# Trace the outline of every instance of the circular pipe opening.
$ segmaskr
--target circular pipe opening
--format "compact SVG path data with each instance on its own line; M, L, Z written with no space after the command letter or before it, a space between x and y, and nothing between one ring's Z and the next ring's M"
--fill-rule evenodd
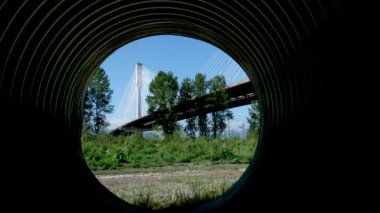
M149 37L130 43L118 49L104 61L99 72L105 71L105 75L95 74L87 90L85 101L84 128L82 132L82 146L84 157L99 181L120 198L132 204L157 210L165 207L187 208L209 202L229 189L240 177L253 156L258 136L259 112L255 91L241 67L224 52L209 44L190 38L166 35ZM174 134L164 135L161 131L150 129L153 125L149 118L156 120L148 112L147 96L156 97L149 91L150 83L158 77L147 66L154 66L153 70L172 70L178 86L173 105L175 109L177 128ZM116 109L103 121L97 121L96 117L103 118L107 110L95 113L96 109L108 107L102 105L107 102L107 106L115 105ZM206 135L201 137L199 118L205 112ZM204 94L196 94L196 82L204 77ZM108 81L116 99L111 98L104 99L109 92L103 83ZM218 88L223 86L223 96L211 95ZM222 103L214 102L225 96L226 101ZM182 107L181 101L192 101ZM103 97L104 101L96 101L96 97ZM198 105L193 111L188 107ZM145 62L135 65L136 61ZM205 102L200 105L198 100ZM197 81L195 75L200 77ZM137 82L141 82L140 88ZM104 125L109 122L110 126Z

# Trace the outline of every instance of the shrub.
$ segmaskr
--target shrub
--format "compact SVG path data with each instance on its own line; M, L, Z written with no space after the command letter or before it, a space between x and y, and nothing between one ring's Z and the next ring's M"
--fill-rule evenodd
M210 162L225 163L249 163L252 159L257 142L258 137L256 133L250 133L246 139L235 137L223 140L218 138L208 140L204 136L194 140L183 137L181 133L175 132L173 135L165 137L163 141L157 140L155 141L150 139L144 140L141 134L135 134L128 136L121 136L115 137L108 135L103 135L96 137L83 137L82 145L83 155L87 163L91 169L95 170L104 169L102 170L117 169L125 166L129 167L154 166L170 165L177 163L206 163Z

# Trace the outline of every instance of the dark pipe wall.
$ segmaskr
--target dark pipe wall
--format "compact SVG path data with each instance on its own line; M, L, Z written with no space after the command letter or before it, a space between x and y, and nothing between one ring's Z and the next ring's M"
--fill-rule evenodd
M112 52L128 42L151 35L166 34L183 35L199 39L215 45L228 53L244 68L256 88L262 109L262 123L261 140L254 160L240 181L224 196L215 202L194 210L219 212L223 211L262 210L266 212L273 209L307 211L316 210L346 210L358 207L365 208L363 195L360 190L364 179L357 179L361 160L357 146L359 135L363 135L364 127L351 125L361 121L358 117L348 116L353 111L346 105L358 97L360 77L354 76L352 70L360 67L365 58L361 50L366 42L358 29L365 30L357 16L361 17L358 8L343 2L326 0L312 1L188 1L170 0L117 1L17 1L9 0L0 2L0 77L2 168L2 208L38 210L106 210L106 212L141 211L123 202L102 187L92 175L81 156L80 138L82 105L84 91L94 69Z

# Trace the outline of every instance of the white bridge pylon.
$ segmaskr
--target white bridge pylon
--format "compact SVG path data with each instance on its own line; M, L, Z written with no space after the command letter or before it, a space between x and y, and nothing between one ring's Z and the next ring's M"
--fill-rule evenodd
M122 97L117 106L115 106L115 110L110 121L110 129L116 128L121 125L130 121L134 120L147 114L148 107L145 100L149 92L149 85L156 75L156 74L146 67L141 63L137 63L135 69L126 86Z

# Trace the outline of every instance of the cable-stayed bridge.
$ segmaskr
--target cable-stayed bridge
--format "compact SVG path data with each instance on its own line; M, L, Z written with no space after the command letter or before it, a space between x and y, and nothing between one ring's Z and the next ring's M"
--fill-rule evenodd
M225 89L228 96L228 103L225 109L211 104L207 104L201 108L196 108L196 107L200 101L204 101L211 95L206 95L195 99L177 104L174 108L174 112L176 115L178 121L191 117L212 112L245 105L250 104L252 100L256 99L256 95L251 83L245 73L238 64L222 51L218 51L213 55L200 71L200 73L206 74L208 77L212 77L216 75L223 75L225 78L229 86ZM150 130L156 122L151 115L147 115L148 107L145 101L146 98L149 93L149 84L155 78L155 73L151 71L140 63L138 63L126 88L122 99L116 108L114 115L113 121L118 121L113 124L111 132L117 134L124 131L145 130Z
M180 103L173 108L177 121L185 119L192 117L226 109L229 109L249 104L257 98L253 87L250 81L246 81L241 83L231 86L226 89L226 92L228 96L228 103L226 107L222 107L211 104L207 104L200 108L197 107L199 102L204 102L203 100L207 99L209 95L206 95L199 98L194 99L190 101L185 101ZM123 125L112 131L113 134L119 134L122 132L130 132L138 129L141 130L151 130L156 121L152 115L145 115L127 123Z

